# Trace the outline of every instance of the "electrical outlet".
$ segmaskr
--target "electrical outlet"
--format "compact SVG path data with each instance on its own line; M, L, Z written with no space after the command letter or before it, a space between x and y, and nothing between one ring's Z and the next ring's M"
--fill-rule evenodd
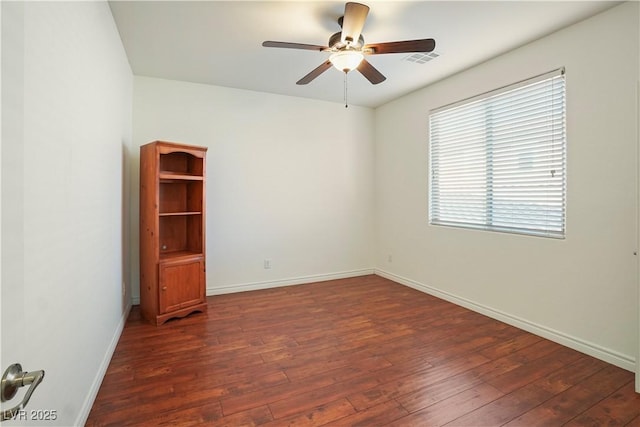
M392 263L393 261L393 256L390 254L389 254L387 259L388 263Z
M265 259L264 262L264 269L271 269L271 260L269 259Z
M123 280L122 285L122 295L123 297L126 296L126 284Z

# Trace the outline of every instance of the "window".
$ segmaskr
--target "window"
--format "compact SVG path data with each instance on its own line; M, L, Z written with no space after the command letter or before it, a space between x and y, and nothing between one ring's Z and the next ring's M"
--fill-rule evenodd
M560 69L504 88L431 111L430 116L430 168L429 219L431 224L472 228L560 238L565 238L566 170L565 99L565 80L564 69Z

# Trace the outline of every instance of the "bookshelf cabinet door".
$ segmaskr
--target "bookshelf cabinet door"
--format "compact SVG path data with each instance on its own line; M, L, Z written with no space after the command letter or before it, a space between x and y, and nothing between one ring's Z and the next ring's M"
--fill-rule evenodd
M205 298L204 293L204 264L202 260L194 260L177 263L161 263L159 267L159 312L162 314L168 313L198 304L203 303Z

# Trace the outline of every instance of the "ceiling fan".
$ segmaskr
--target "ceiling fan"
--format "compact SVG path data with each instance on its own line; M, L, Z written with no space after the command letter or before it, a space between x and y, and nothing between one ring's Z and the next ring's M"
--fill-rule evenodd
M368 81L375 85L384 81L387 78L363 57L367 55L419 52L431 52L435 47L435 42L432 38L414 40L365 44L364 39L361 33L370 8L362 3L348 2L345 6L344 15L337 20L342 30L330 36L327 46L275 41L263 41L262 46L269 47L313 50L323 52L331 52L330 58L295 83L299 85L306 85L312 81L332 66L346 73L356 68Z

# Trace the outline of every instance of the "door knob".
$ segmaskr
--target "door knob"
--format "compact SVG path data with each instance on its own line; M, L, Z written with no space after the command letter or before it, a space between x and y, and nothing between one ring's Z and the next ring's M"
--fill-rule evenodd
M40 384L44 377L45 372L41 370L29 372L23 371L20 363L10 365L3 374L0 385L0 401L4 402L12 399L15 395L20 387L28 385L30 386L22 400L18 405L10 409L1 412L0 417L0 421L12 419L16 414L26 406L35 388Z

